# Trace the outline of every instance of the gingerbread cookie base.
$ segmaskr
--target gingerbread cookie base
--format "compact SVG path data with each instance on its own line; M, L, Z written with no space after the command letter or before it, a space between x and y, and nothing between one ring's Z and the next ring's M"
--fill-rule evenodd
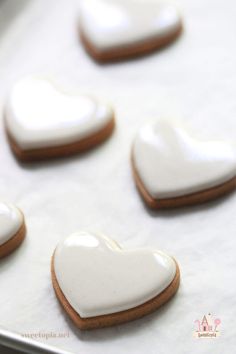
M154 298L143 304L139 306L117 313L99 316L87 318L83 318L75 311L67 300L62 291L57 281L55 272L54 267L54 254L51 261L51 274L53 287L57 297L62 306L76 326L80 329L83 330L93 329L107 327L124 323L140 318L155 311L173 297L177 291L179 287L180 279L180 273L178 265L176 262L176 273L174 278L170 285L162 292Z
M172 208L189 206L204 203L222 196L228 194L236 188L236 177L235 177L224 183L220 185L201 191L187 195L172 198L160 199L156 199L151 196L147 191L137 171L132 156L131 161L134 179L138 190L143 199L148 206L153 209L165 209Z
M81 140L80 141L64 145L44 148L31 149L27 150L23 150L20 148L15 140L7 130L8 139L12 150L18 159L24 162L30 162L47 159L60 157L64 157L78 153L84 152L95 147L103 142L110 137L114 129L115 125L115 120L114 115L113 117L106 126L94 134Z
M88 54L97 62L102 63L112 62L125 60L148 54L150 54L155 51L163 48L173 42L179 37L183 30L182 23L174 32L168 35L163 36L157 39L153 38L148 40L138 42L138 43L105 49L104 50L96 48L88 39L81 28L79 30L80 38Z
M1 245L0 246L0 259L8 255L13 252L16 248L18 248L25 238L26 230L25 222L23 220L23 224L22 225L15 235L7 241Z

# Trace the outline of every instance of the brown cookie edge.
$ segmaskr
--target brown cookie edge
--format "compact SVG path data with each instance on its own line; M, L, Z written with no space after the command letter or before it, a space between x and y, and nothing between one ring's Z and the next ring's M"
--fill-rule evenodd
M64 157L87 151L102 143L110 137L115 127L115 118L113 113L113 116L109 122L101 129L97 132L79 141L72 143L64 145L50 147L25 150L21 149L7 128L5 127L8 139L11 149L15 155L18 159L24 162L30 162L54 158Z
M160 38L152 38L148 40L144 40L137 43L112 48L107 50L103 50L96 48L86 36L80 25L79 28L79 35L82 43L87 53L96 61L100 63L105 63L125 60L145 55L150 54L155 51L163 48L175 41L180 35L183 31L183 24L182 19L177 29L173 32Z
M116 313L112 314L105 315L87 318L83 318L75 311L67 300L62 291L57 281L55 272L54 267L54 253L51 259L51 275L53 287L57 298L60 303L66 312L74 323L79 329L84 330L100 328L108 327L124 323L135 320L153 312L163 305L172 298L177 291L179 287L180 281L180 272L179 267L176 261L176 272L175 276L173 280L166 289L157 296L143 304L131 309Z
M131 155L131 162L132 170L136 186L141 196L144 201L150 208L155 209L164 209L181 207L195 205L205 203L211 200L218 198L231 192L236 188L236 177L234 177L228 181L224 183L214 187L198 192L178 197L172 198L160 199L156 199L151 196L146 189L139 175L134 163L133 152Z
M24 239L26 234L26 227L24 219L23 218L23 222L19 229L14 236L0 246L0 259L3 258L11 253L17 248L20 246Z

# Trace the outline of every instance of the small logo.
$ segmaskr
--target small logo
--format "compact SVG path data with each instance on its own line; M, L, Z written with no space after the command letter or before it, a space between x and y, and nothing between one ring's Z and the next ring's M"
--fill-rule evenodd
M204 315L202 319L200 320L195 320L195 329L193 333L194 337L197 338L215 338L219 336L220 336L219 325L220 327L221 321L219 318L215 318L209 313L208 315Z

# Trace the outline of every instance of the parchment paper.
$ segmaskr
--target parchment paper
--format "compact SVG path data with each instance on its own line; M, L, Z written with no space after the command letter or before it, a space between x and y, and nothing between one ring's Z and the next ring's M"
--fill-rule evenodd
M43 341L74 353L93 354L143 353L156 354L212 353L218 354L235 352L236 278L236 193L203 206L156 213L150 212L143 204L135 188L130 167L130 148L137 129L146 121L161 117L174 117L183 120L203 138L216 137L236 140L236 49L235 44L236 22L236 3L232 0L225 2L219 0L177 1L185 21L185 32L176 43L160 52L140 59L113 65L97 65L85 53L79 40L77 30L78 4L77 0L5 0L0 3L0 101L3 108L6 93L15 80L32 73L50 75L67 90L78 90L84 93L92 93L109 101L114 105L117 119L117 128L112 138L98 149L72 158L31 165L20 165L14 158L7 143L1 118L0 133L0 197L18 205L25 213L28 230L27 238L21 248L11 256L0 262L0 324L8 329L34 336ZM132 323L108 329L82 332L75 328L56 300L50 281L50 258L57 243L71 233L80 229L97 230L111 236L126 248L156 247L176 257L181 267L182 282L177 296L168 304L154 314ZM221 320L220 337L211 339L193 339L194 321L209 313ZM43 335L50 334L56 337L46 339Z

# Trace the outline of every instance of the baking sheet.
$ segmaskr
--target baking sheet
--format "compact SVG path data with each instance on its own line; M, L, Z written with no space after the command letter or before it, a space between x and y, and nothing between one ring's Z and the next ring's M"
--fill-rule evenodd
M21 248L11 256L0 262L0 299L1 309L0 324L7 328L74 353L96 354L113 353L210 353L233 353L236 343L235 329L236 225L235 211L236 205L236 193L203 206L174 211L153 213L146 209L136 192L131 173L129 157L132 140L139 126L148 120L162 116L173 116L184 120L203 137L221 137L236 140L235 116L236 112L236 76L235 63L236 3L232 0L225 2L218 0L178 1L185 20L185 32L180 40L165 50L142 59L113 65L99 66L88 57L81 46L77 33L78 1L54 0L5 0L0 3L0 87L1 108L8 89L15 80L31 73L50 75L66 88L95 94L112 102L116 110L117 128L112 138L97 150L72 158L25 166L16 162L9 149L1 120L0 139L0 196L17 204L25 213L28 230L27 238ZM177 296L167 305L154 314L132 323L108 329L83 332L77 330L62 310L55 298L50 279L50 257L57 243L71 233L80 229L98 230L113 237L125 247L130 248L147 246L159 248L175 256L181 267L182 283ZM209 313L221 319L221 336L213 339L193 339L194 321Z

